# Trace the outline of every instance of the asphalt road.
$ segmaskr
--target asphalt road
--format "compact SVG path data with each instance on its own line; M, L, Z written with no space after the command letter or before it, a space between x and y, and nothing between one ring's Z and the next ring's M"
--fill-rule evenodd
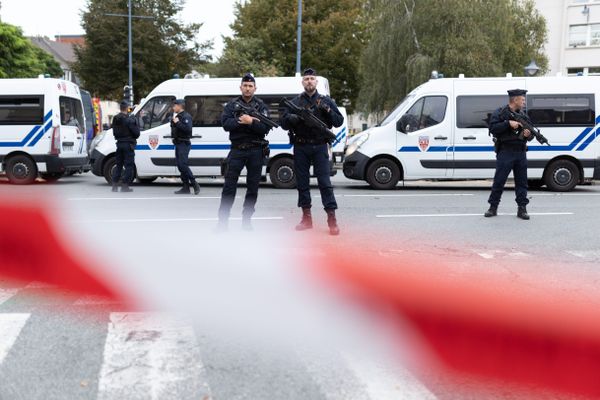
M508 390L500 384L482 387L467 381L461 383L461 391L441 377L410 371L382 356L379 348L357 353L344 346L303 346L301 338L293 337L294 344L247 343L244 334L229 336L204 321L192 312L192 321L155 310L133 312L122 304L72 294L42 283L9 281L0 279L0 400L8 399L436 399L483 398L522 398L523 394ZM416 251L446 260L480 265L531 283L541 281L574 290L593 287L600 277L597 266L600 259L600 239L598 231L600 187L583 185L571 193L559 194L541 190L530 192L530 222L517 219L513 190L507 189L497 218L484 219L490 182L410 182L391 191L372 191L365 183L348 181L339 176L334 178L342 235L329 238L317 188L313 188L315 228L311 237L336 247L364 245L386 252ZM12 186L0 177L0 202L3 198L43 201L49 215L56 217L72 245L92 259L108 263L117 262L125 277L140 272L140 285L154 286L153 273L164 273L165 287L169 279L164 270L167 264L200 265L208 242L215 224L221 186L219 180L202 180L200 196L176 196L171 193L179 187L175 180L161 180L152 184L134 185L134 193L112 193L104 180L89 174L65 178L53 184L39 182L30 186ZM266 264L310 251L293 227L299 220L295 190L278 190L266 184L260 188L253 233L242 235L240 219L244 190L243 184L238 193L231 221L232 240L226 234L219 239L234 254L245 238L277 235L285 237L288 248L271 257L269 243L265 243ZM167 289L155 296L160 299L170 296ZM215 299L216 310L226 303ZM544 398L562 398L547 393ZM207 293L201 300L212 301ZM244 282L253 286L252 277ZM171 275L180 271L173 267Z

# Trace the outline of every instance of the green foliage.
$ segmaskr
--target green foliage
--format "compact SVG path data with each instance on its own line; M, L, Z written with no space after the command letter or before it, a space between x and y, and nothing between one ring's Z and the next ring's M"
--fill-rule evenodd
M332 94L338 101L351 109L356 100L359 88L358 57L364 47L366 40L365 30L366 24L362 13L364 0L331 0L327 1L305 0L303 5L302 68L311 67L315 68L319 74L328 78ZM218 76L239 76L247 71L264 76L290 76L295 74L296 56L297 0L253 0L236 4L236 19L232 26L234 37L225 39L225 49L215 71Z
M136 98L142 98L159 83L170 78L176 73L183 77L199 60L201 55L211 49L212 42L198 43L194 39L202 24L183 25L176 17L183 7L184 0L135 0L133 4L132 15L150 16L154 19L132 19L133 67L133 79ZM86 45L75 49L77 60L73 68L83 81L83 85L97 96L117 100L122 98L124 85L128 83L128 19L124 17L107 16L106 13L127 14L127 0L88 0L87 10L82 17L82 25L86 33Z
M50 54L39 48L29 41L23 34L21 29L15 26L0 22L0 78L32 78L36 77L40 74L49 74L54 77L59 77L63 74L60 66Z
M366 3L371 40L363 53L360 68L363 77L360 107L364 112L381 112L389 109L411 90L428 79L431 70L439 70L448 78L463 73L467 76L500 76L510 71L515 76L524 75L524 68L533 58L544 72L549 61L542 50L546 37L546 20L536 11L533 0L370 0Z

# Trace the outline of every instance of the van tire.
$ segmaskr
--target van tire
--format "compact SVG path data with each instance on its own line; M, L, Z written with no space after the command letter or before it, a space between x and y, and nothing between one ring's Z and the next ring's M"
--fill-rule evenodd
M561 159L553 162L547 167L544 176L544 180L547 186L551 191L562 192L567 192L573 190L580 180L580 172L578 166L570 160Z
M108 184L112 184L112 174L113 170L116 165L116 158L113 156L106 160L103 167L103 175Z
M21 185L25 185L32 184L36 179L38 175L37 164L28 156L23 154L19 154L9 158L6 162L5 167L5 171L8 178L11 183Z
M367 169L366 180L373 189L382 190L389 190L395 188L401 176L400 168L398 166L394 161L387 159L379 159L372 162L370 166Z
M62 173L41 173L40 176L43 179L47 182L55 182L64 176L64 174Z
M296 187L296 181L295 176L293 159L286 157L282 157L274 160L270 167L269 172L270 179L272 184L277 188L288 189L292 189Z

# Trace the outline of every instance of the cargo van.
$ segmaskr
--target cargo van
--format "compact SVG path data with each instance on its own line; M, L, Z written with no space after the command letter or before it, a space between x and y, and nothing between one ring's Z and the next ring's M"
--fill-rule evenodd
M199 79L172 79L158 85L132 112L137 119L142 133L137 143L135 164L138 181L150 182L159 177L179 177L175 162L174 149L170 136L170 126L166 117L171 110L172 102L178 97L186 100L186 111L191 114L193 122L193 131L192 144L189 160L192 171L196 177L215 177L221 175L221 166L230 149L228 134L221 126L221 116L225 104L233 98L240 95L240 78L203 78ZM287 132L280 127L270 131L266 138L270 141L271 155L263 173L264 178L268 175L274 186L282 188L291 188L295 186L295 178L293 168L293 153ZM269 107L271 120L278 121L278 108L282 97L292 98L303 91L300 77L256 77L257 88L256 96L264 101ZM115 165L115 142L111 129L95 140L91 153L92 172L98 176L102 176L110 183L112 170ZM341 111L344 117L344 124L339 128L333 128L337 138L332 147L332 161L341 162L347 134L347 119L345 110L342 106ZM326 78L318 77L318 91L322 94L329 95L329 85Z
M89 169L86 147L85 128L86 124L79 87L73 83L65 80L40 77L36 79L0 79L0 173L6 174L10 182L16 184L30 184L39 176L46 180L53 181L70 172L82 172Z
M392 189L401 180L460 180L493 178L495 167L495 154L492 138L488 133L488 121L494 111L508 103L507 90L519 88L528 90L526 113L549 141L550 146L530 141L528 148L528 175L530 186L545 186L554 191L570 191L577 185L600 177L599 143L597 139L600 120L597 114L600 104L600 77L592 76L564 77L514 77L510 76L499 78L449 78L433 79L416 88L378 125L350 138L346 150L343 171L347 178L367 181L374 189Z

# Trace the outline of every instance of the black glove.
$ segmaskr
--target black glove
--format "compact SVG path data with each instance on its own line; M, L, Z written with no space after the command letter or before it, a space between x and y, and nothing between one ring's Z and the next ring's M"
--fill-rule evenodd
M323 102L322 102L318 105L318 109L325 113L329 114L331 110L331 109L328 105Z
M301 121L301 119L298 115L294 114L290 114L288 117L288 121L291 126L294 127L298 126Z

